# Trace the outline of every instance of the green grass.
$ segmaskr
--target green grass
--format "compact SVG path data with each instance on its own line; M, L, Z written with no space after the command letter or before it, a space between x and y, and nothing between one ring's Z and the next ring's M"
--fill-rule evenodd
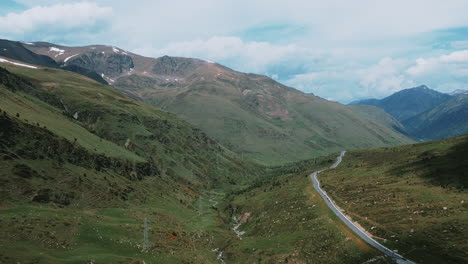
M252 215L239 229L246 232L241 240L233 236L226 244L225 253L225 258L228 263L362 263L380 254L347 229L326 205L321 198L313 189L310 179L306 176L314 170L329 166L329 158L325 157L313 163L307 170L296 173L282 174L287 171L296 170L294 164L282 168L278 175L268 181L258 184L256 188L249 188L233 195L225 207L226 218L231 215L238 217L247 213ZM388 259L382 258L379 263L387 263Z
M396 147L348 152L345 156L343 162L336 170L327 171L319 176L324 188L351 217L357 221L375 236L386 239L385 245L397 249L406 257L420 263L460 263L468 261L468 232L468 219L466 202L468 181L466 157L468 156L467 150L468 136L437 141Z
M27 262L36 261L40 263L81 263L94 260L100 263L138 263L133 261L144 261L148 263L180 263L197 260L206 263L216 263L215 254L210 251L210 244L205 241L206 229L200 229L196 231L188 232L177 229L177 224L188 224L184 221L187 216L195 220L196 212L182 214L173 211L179 206L168 206L161 208L156 205L151 207L157 211L153 213L147 212L146 208L134 208L123 211L118 208L110 208L103 210L88 210L62 209L25 205L0 210L2 235L0 239L0 260L10 263L17 261ZM152 247L149 252L142 251L143 233L143 216L149 219L151 229L149 233L150 241ZM176 235L174 240L171 235L173 231ZM205 219L196 219L202 222Z
M0 103L2 110L13 115L20 114L20 119L32 124L38 124L43 127L45 127L52 132L70 141L77 139L77 143L90 151L103 154L107 156L123 158L136 161L143 161L143 158L140 157L121 146L119 146L114 143L99 137L69 119L63 117L63 113L57 109L35 98L23 93L14 93L2 88L0 91Z
M0 135L0 263L87 263L93 260L98 263L165 263L217 263L216 254L210 250L226 238L230 228L218 217L217 209L211 207L210 197L223 197L223 190L246 184L258 177L264 168L248 160L243 160L186 122L169 113L126 97L111 87L102 85L77 74L54 69L29 69L13 66L6 66L11 73L2 72L0 90ZM150 250L142 253L143 223L145 216L150 222ZM76 112L80 113L78 119L71 117Z

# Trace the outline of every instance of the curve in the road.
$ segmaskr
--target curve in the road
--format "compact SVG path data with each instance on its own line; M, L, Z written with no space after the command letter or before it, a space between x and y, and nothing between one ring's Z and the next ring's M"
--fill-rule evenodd
M320 183L318 179L317 180L317 175L327 169L316 171L309 175L313 183L314 188L320 195L324 200L330 209L355 233L361 238L368 243L380 251L389 256L395 259L398 264L416 264L413 262L408 260L402 256L384 246L375 240L362 230L354 224L351 220L347 218L335 204L332 200L320 187ZM336 162L329 169L334 169L341 163L342 159L346 152L347 151L342 151L338 157Z

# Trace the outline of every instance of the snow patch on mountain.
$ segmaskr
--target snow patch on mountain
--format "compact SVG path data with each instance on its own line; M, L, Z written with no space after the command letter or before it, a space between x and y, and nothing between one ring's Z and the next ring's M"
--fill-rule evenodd
M19 63L14 62L1 58L0 57L0 62L3 63L8 63L13 64L19 66L30 68L37 69L37 67L35 66Z
M49 52L54 52L58 53L53 57L56 57L60 55L63 55L65 51L65 50L57 48L58 47L50 47L49 50Z
M78 54L75 54L66 58L65 58L64 62L67 62L70 58L74 57L80 53L76 53Z
M127 52L116 47L112 46L112 49L114 53L116 53L121 54L119 53L126 55L128 55Z
M468 94L468 90L458 89L454 91L453 90L450 94L449 92L449 95L455 96L455 95Z

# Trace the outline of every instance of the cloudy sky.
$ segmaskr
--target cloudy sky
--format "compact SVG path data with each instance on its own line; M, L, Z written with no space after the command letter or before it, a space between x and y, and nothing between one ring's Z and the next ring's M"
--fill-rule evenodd
M202 0L192 1L168 0L164 1L154 0L127 1L121 0L80 1L33 0L1 0L0 5L0 38L25 41L46 41L67 45L109 44L143 55L157 57L164 55L195 57L220 63L239 71L264 74L293 87L328 99L346 103L353 100L374 97L381 98L399 90L425 84L438 91L449 92L458 89L468 89L468 0L394 0L390 1L362 0L346 1L290 0L286 1L260 0Z

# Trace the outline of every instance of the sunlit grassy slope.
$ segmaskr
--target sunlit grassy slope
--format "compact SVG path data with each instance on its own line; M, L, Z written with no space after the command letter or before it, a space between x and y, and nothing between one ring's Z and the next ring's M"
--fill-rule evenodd
M372 259L372 263L391 263L389 259L385 257L361 240L344 225L333 213L314 190L309 175L312 171L328 167L334 161L335 156L321 158L274 168L272 172L273 177L260 182L247 189L232 194L224 208L225 214L246 219L238 230L245 232L241 239L234 237L224 243L224 255L227 263L363 263Z
M351 217L363 226L385 245L397 249L405 256L419 263L468 263L468 216L467 212L468 161L468 135L438 141L395 147L355 151L348 152L337 169L327 171L319 175L324 188Z
M274 165L320 156L346 148L362 148L409 143L413 141L395 130L355 113L346 106L304 93L281 84L265 76L237 72L220 65L187 58L165 57L154 59L155 67L147 69L147 74L130 74L119 77L113 85L118 89L131 96L179 115L198 127L230 149L265 164ZM156 65L167 67L168 71L157 71Z

